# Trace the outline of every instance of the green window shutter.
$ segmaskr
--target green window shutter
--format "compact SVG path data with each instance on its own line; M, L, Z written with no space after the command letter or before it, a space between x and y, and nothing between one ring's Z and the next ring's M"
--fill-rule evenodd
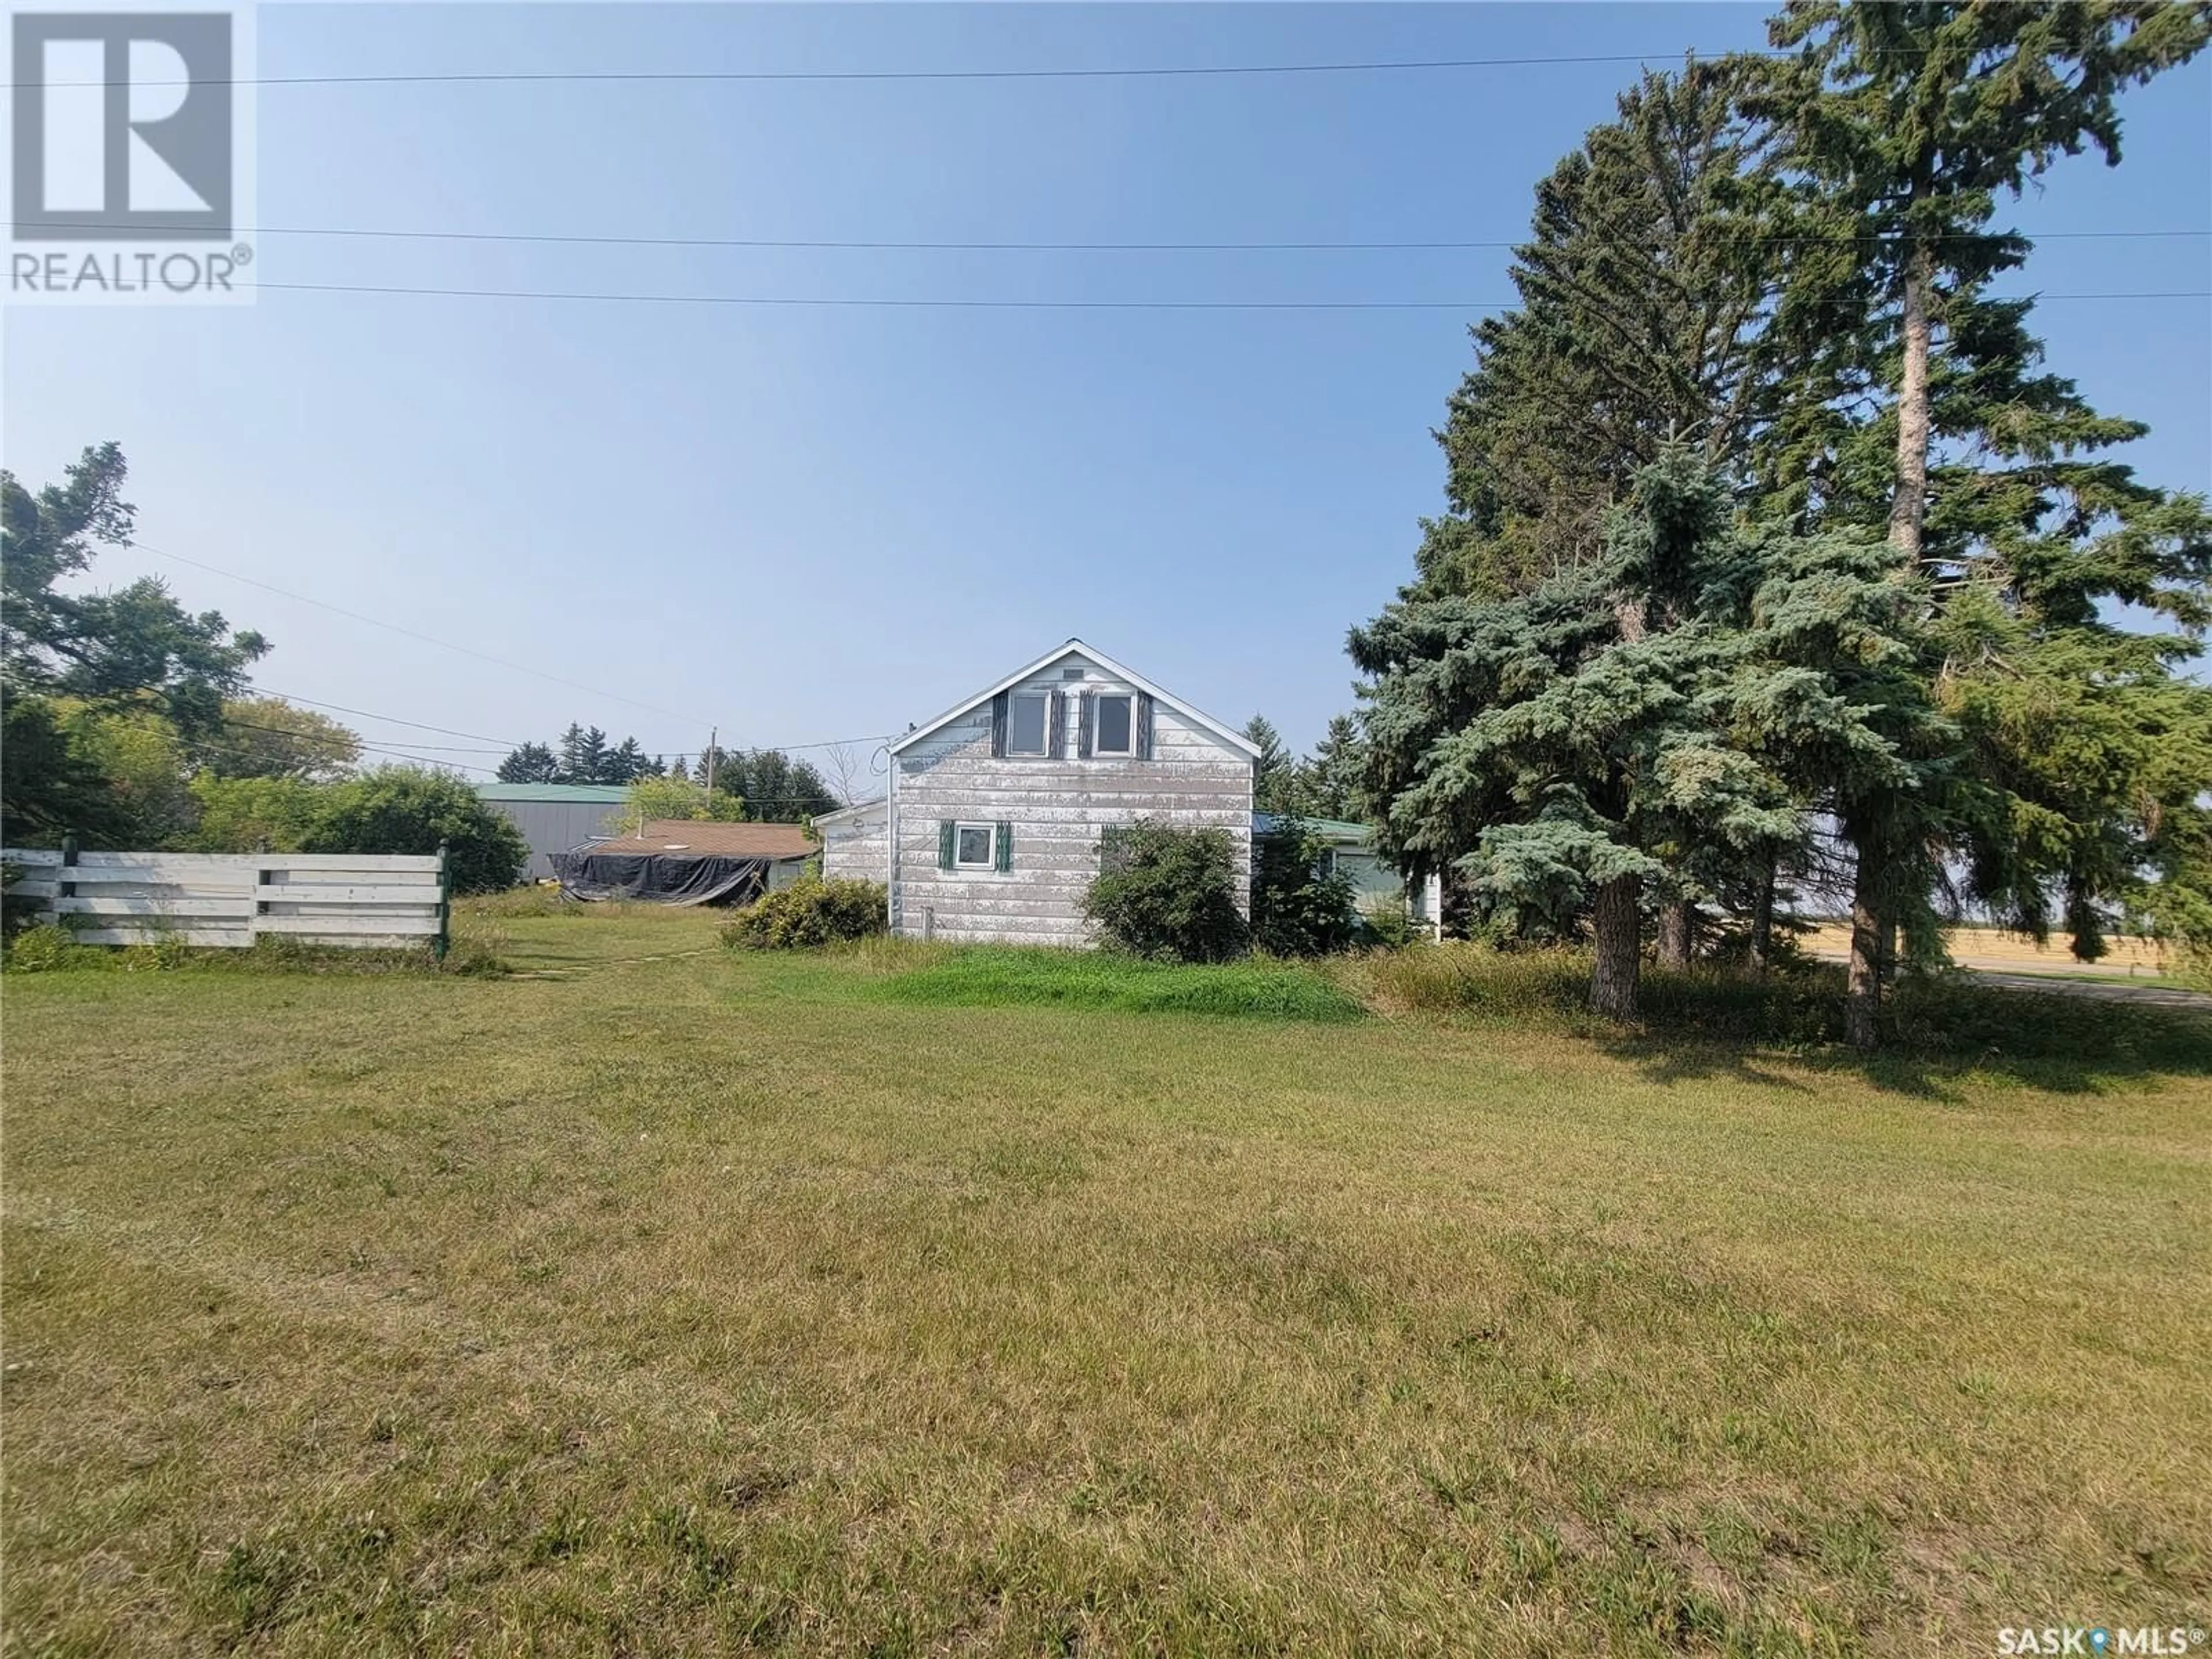
M1079 694L1078 707L1077 750L1078 758L1088 758L1092 756L1094 720L1093 716L1094 694L1087 690Z
M991 752L994 757L1001 758L1006 757L1009 712L1009 693L1000 692L993 698L991 714Z
M955 866L957 829L955 821L946 820L939 823L939 868L950 872Z
M1133 714L1134 726L1133 746L1135 759L1148 761L1153 759L1154 705L1150 693L1138 693Z
M1008 820L996 823L995 849L995 867L999 872L1009 872L1012 868L1012 824Z

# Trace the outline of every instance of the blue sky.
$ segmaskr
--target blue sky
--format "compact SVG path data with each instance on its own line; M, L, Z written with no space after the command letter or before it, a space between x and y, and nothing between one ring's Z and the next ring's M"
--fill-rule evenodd
M267 281L680 294L914 298L1444 301L1442 311L1170 312L742 307L269 291L251 308L12 311L4 319L4 463L34 486L97 440L124 443L146 543L596 688L572 690L175 563L126 552L101 562L103 583L150 571L276 642L258 678L281 692L514 741L582 719L663 751L697 750L713 721L726 744L795 744L899 730L1074 634L1226 719L1263 709L1302 747L1352 698L1343 633L1390 597L1441 488L1431 429L1468 360L1466 325L1510 293L1504 252L1084 253L666 249L263 236L255 271ZM1634 66L1613 63L1410 72L1132 80L274 86L259 94L260 225L851 240L1391 240L1508 239L1524 232L1532 185L1611 106ZM842 70L1277 63L1729 49L1762 40L1757 6L262 6L261 76L629 69ZM2130 457L2152 482L2212 489L2212 305L2051 302L2038 313L2052 362L2105 407L2153 423ZM2068 161L2010 216L2028 232L2203 229L2212 220L2212 64L2201 61L2128 98L2124 165ZM2024 286L2051 294L2212 288L2212 240L2052 240L2039 249ZM357 720L372 740L400 748L474 741Z

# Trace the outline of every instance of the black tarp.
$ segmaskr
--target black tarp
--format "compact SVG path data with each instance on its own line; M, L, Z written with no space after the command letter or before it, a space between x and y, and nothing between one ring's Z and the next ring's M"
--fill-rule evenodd
M565 895L585 901L622 899L681 905L749 902L765 893L774 860L765 857L684 853L649 854L597 852L586 850L550 854L550 862Z

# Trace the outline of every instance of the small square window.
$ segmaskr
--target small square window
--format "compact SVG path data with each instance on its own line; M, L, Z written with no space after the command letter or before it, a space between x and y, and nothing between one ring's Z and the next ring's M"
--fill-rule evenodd
M1094 701L1093 754L1099 755L1129 755L1133 753L1134 728L1133 697L1126 695L1102 695Z
M1010 701L1007 752L1012 755L1043 756L1047 750L1048 697L1044 693L1023 693L1013 696Z
M994 827L988 824L961 824L957 827L956 862L957 867L966 869L989 869L994 867Z

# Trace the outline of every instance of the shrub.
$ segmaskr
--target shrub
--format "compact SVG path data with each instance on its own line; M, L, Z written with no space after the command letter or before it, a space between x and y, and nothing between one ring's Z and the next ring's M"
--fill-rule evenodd
M747 817L744 803L739 797L719 787L710 792L704 786L679 776L654 775L633 781L618 821L626 834L635 826L653 820L679 820L741 822Z
M98 947L79 945L70 929L52 922L23 928L7 943L4 965L9 971L24 973L60 971L81 967L106 965L106 953Z
M1349 949L1359 935L1361 924L1350 878L1334 871L1322 873L1330 849L1304 820L1290 817L1255 839L1251 904L1251 937L1255 947L1272 954L1288 957L1316 957Z
M1246 949L1249 930L1236 903L1232 842L1223 829L1182 830L1142 819L1110 833L1104 848L1103 868L1086 890L1083 908L1110 945L1133 956L1155 960L1207 963L1224 961Z
M194 778L191 787L200 807L198 824L185 843L187 849L209 853L236 853L255 851L298 852L313 830L320 809L332 786L282 777L220 777L204 771Z
M453 889L458 893L499 891L515 884L529 856L528 846L508 817L487 805L465 780L428 769L395 764L331 784L281 778L219 779L204 776L194 782L202 816L191 842L194 850L221 854L258 851L424 855L447 844Z
M33 924L34 917L43 909L46 902L16 891L17 884L27 877L27 866L12 863L0 864L0 941L12 938Z
M395 765L328 787L300 851L313 853L434 854L442 842L447 848L453 886L458 893L503 890L515 884L529 856L528 845L510 820L483 800L473 787L459 777L418 768Z
M1401 950L1425 940L1428 936L1408 912L1404 904L1383 902L1360 912L1358 943L1366 947L1387 951Z
M863 939L886 930L887 892L882 884L860 880L821 878L809 876L734 912L721 931L725 944L736 949L794 949Z

